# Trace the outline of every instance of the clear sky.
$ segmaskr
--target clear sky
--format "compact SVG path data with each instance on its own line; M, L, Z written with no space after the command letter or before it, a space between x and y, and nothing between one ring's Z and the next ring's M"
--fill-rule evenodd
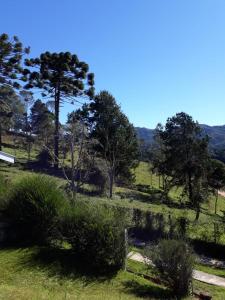
M225 0L219 0L52 0L1 0L0 6L1 12L0 24L1 32L5 32L11 35L18 35L23 43L32 47L30 57L35 57L45 51L69 51L77 54L80 59L88 63L91 71L95 72L96 92L105 89L113 94L132 123L136 126L154 128L158 122L165 122L167 118L177 112L184 111L190 114L201 123L212 125L220 125L225 124ZM60 121L64 121L68 112L75 108L67 104L62 110Z

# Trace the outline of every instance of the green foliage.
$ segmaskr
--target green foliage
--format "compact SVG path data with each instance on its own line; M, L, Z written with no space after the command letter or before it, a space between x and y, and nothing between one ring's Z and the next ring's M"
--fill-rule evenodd
M184 193L187 194L191 204L196 210L196 219L198 219L200 210L200 203L206 200L208 196L208 190L207 171L209 158L208 149L208 138L202 135L202 131L197 122L194 122L191 116L190 116L182 112L168 119L164 129L161 125L157 129L155 139L158 145L155 157L153 160L154 167L158 170L158 173L168 177L167 186L169 183L169 187L178 186L184 187Z
M112 190L115 179L119 176L122 178L126 173L128 178L131 169L137 166L138 150L138 145L134 128L127 118L122 112L114 97L106 91L103 91L98 94L90 105L90 121L93 126L92 135L98 142L96 149L103 159L105 159L107 163L110 183L110 197L112 197Z
M54 53L46 52L41 54L39 58L26 60L26 65L30 68L23 71L26 82L27 80L28 82L25 87L27 89L37 88L41 90L43 97L47 96L54 99L55 126L54 139L54 146L55 168L58 168L59 148L59 119L60 103L67 101L74 103L77 97L84 96L93 97L94 93L94 73L88 73L90 67L84 62L80 61L76 55L73 55L69 52Z
M2 143L1 138L2 140L2 134L7 130L11 128L17 131L23 127L24 110L24 106L14 91L10 86L6 86L2 85L4 86L0 86L0 151L1 149Z
M209 164L208 177L209 184L212 189L217 190L221 189L225 187L225 167L223 163L217 160L213 159L211 159Z
M38 155L37 156L37 160L38 166L42 167L43 168L49 168L51 166L52 162L52 158L48 150L46 149L42 149Z
M183 296L187 295L189 290L192 277L193 268L194 262L194 257L191 249L184 241L174 240L161 240L158 245L153 248L146 248L146 256L150 257L161 277L168 285L172 290L176 296Z
M96 159L94 163L94 165L90 171L89 177L88 178L88 182L98 187L98 191L101 195L105 194L109 184L108 180L108 176L106 162L102 159Z
M43 243L55 236L56 227L57 229L60 211L65 204L65 200L64 195L58 187L55 181L49 177L41 175L34 175L32 176L24 177L15 184L11 190L5 209L6 209L6 215L21 229L25 239L34 242Z
M47 146L53 134L54 123L53 125L54 119L54 114L49 111L46 104L41 101L42 100L36 100L31 108L30 120L32 133L37 135L40 141L41 140Z
M10 37L6 34L4 33L0 35L0 85L9 85L19 89L20 85L17 80L21 79L21 75L23 70L21 66L21 61L24 54L28 54L29 52L29 48L23 48L23 46L19 39L15 35L11 40Z
M88 265L93 268L98 269L99 273L109 269L118 269L122 267L124 263L125 257L124 228L122 219L120 214L115 212L111 209L95 204L95 205L84 202L77 201L74 207L64 211L64 215L62 219L62 231L64 236L71 245L76 255Z

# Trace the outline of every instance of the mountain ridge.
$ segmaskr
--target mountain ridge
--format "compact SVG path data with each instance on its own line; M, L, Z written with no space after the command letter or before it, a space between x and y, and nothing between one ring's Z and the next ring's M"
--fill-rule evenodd
M209 144L211 148L218 149L218 150L225 149L225 125L216 125L212 126L205 124L199 124L205 134L209 136ZM154 135L155 129L151 129L144 127L135 127L136 132L139 140L143 140L146 145L148 145L152 144Z

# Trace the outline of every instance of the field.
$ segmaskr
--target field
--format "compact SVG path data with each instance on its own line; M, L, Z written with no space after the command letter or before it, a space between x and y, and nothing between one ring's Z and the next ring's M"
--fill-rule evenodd
M87 274L82 270L77 271L71 270L65 262L65 257L56 256L49 251L47 252L42 249L34 248L0 249L0 299L9 300L19 299L28 300L36 300L43 299L47 300L54 299L65 299L84 300L89 299L102 300L100 299L115 300L156 299L172 299L168 291L165 287L155 284L150 281L129 272L121 271L117 274L107 277L103 277L97 278ZM194 291L208 291L213 297L213 299L224 300L224 289L194 281ZM128 261L128 268L134 272L145 274L147 272L144 265L132 261ZM154 276L154 270L149 272ZM191 296L185 299L193 299ZM69 264L74 264L70 260Z
M132 273L123 271L104 278L98 278L86 272L73 261L69 261L65 249L57 257L54 252L48 251L36 247L34 248L12 248L0 250L0 289L1 287L0 299L101 299L126 299L130 300L135 299L170 299L170 295L167 289ZM183 206L180 206L181 189L173 189L169 195L169 201L165 201L160 197L161 193L161 189L158 176L149 171L149 164L141 162L135 171L136 179L134 186L130 188L118 187L115 188L114 198L111 200L105 197L90 196L79 194L78 197L88 199L90 201L132 209L137 208L143 212L148 211L155 213L159 213L167 216L171 215L175 218L184 217L194 224L189 230L189 237L207 241L214 241L213 224L216 222L221 222L221 218L225 209L225 198L220 196L218 202L218 214L214 215L214 207L215 197L212 195L208 201L202 205L200 217L198 222L194 222L195 216L195 212L186 205L186 200L182 199ZM16 148L16 155L17 161L15 165L10 166L0 161L0 173L9 181L15 181L24 176L34 173L34 170L26 168L26 153L22 150ZM194 290L199 291L208 291L216 299L225 299L225 290L220 288L194 281ZM220 276L225 277L225 271L222 269L208 267L198 264L196 268L203 271ZM143 274L147 271L142 264L128 261L128 268L134 272ZM64 186L66 182L61 176L54 176L58 181L59 185ZM4 147L3 151L14 154L15 150L10 147ZM221 244L225 244L224 229L220 236L219 241ZM34 149L31 154L32 161L37 153ZM154 277L154 270L150 270ZM71 265L74 266L71 270Z

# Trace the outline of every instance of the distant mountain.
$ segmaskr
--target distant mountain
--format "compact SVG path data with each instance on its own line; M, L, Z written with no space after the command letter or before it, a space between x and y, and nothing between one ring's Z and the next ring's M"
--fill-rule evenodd
M225 149L225 125L219 126L210 126L203 124L200 125L203 131L204 132L209 136L210 140L209 145L214 149L220 150L221 149ZM135 127L137 134L138 138L144 141L146 145L150 145L153 141L154 131L154 129L143 128L139 127Z

